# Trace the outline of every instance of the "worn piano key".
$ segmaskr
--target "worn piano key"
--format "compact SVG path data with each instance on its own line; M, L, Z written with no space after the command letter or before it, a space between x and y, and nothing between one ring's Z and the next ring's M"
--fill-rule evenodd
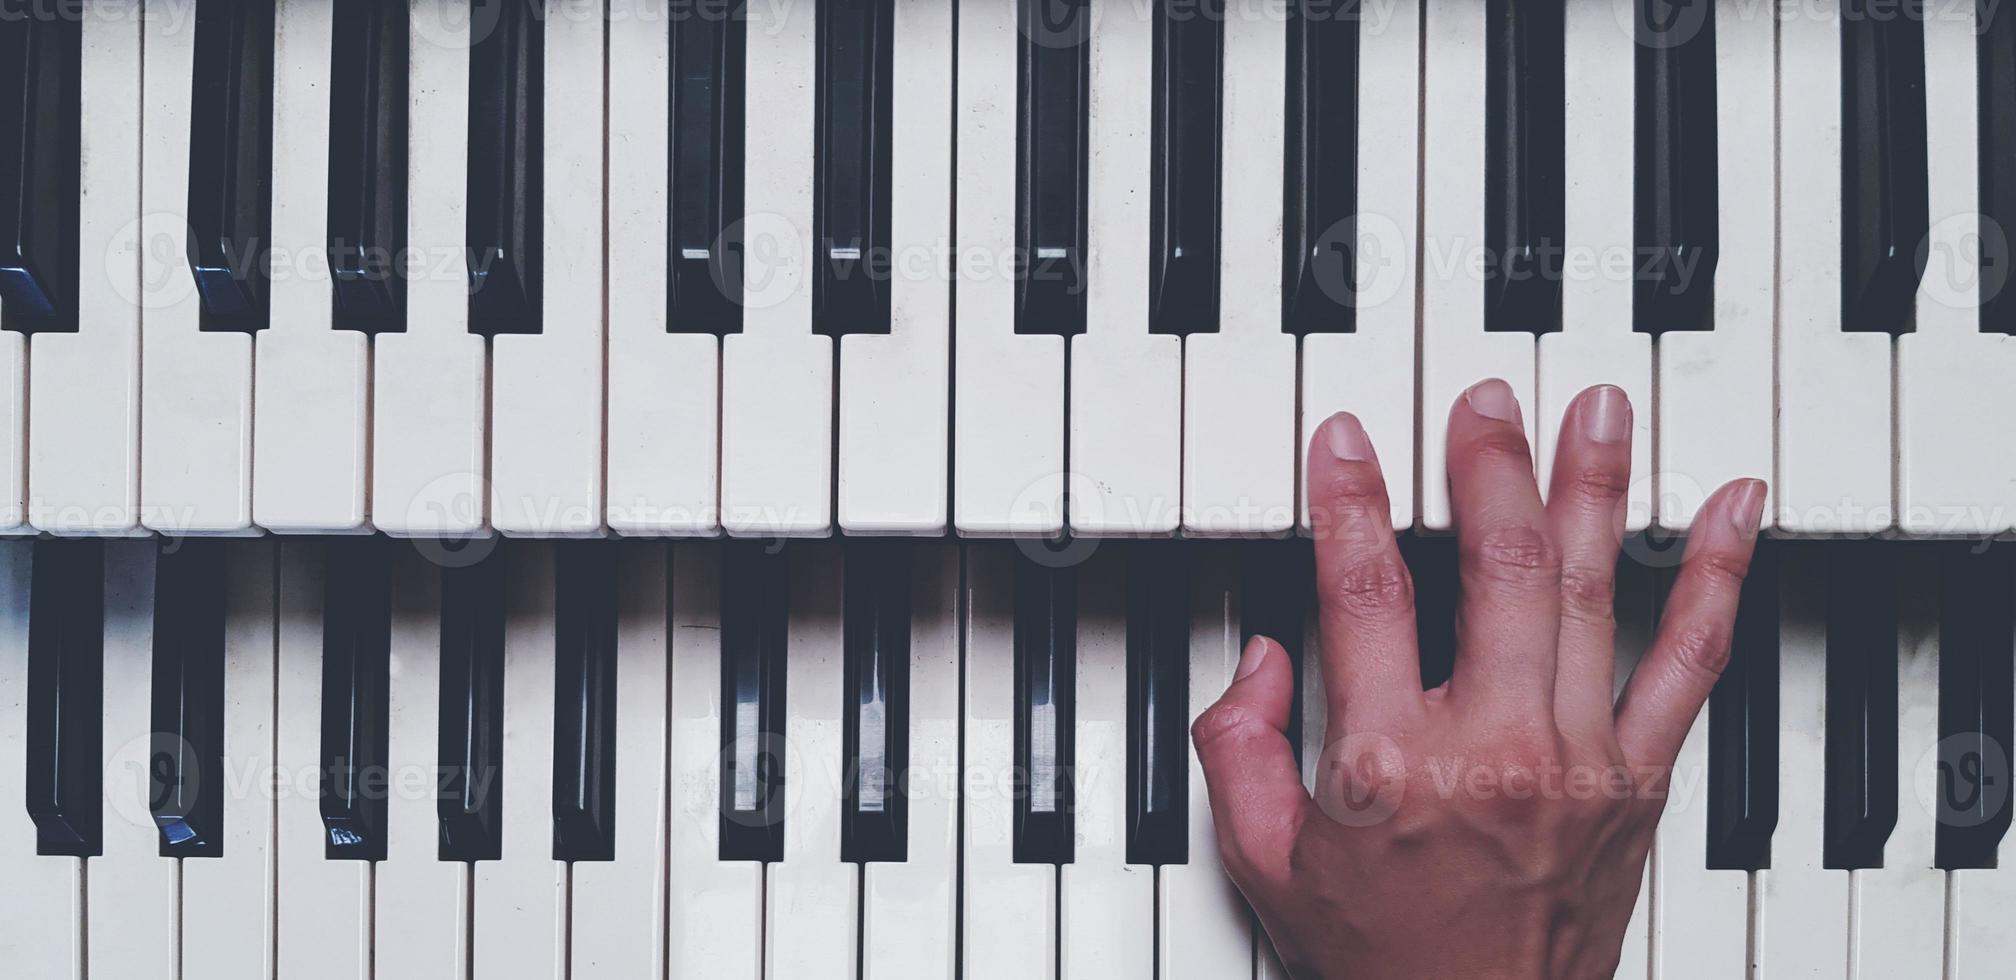
M818 5L819 73L814 230L817 263L813 319L816 331L829 335L889 332L891 149L894 0L828 0Z
M1771 839L1777 824L1779 780L1779 709L1778 668L1779 619L1777 546L1763 540L1754 554L1742 591L1729 662L1711 695L1708 706L1708 745L1706 866L1711 869L1754 871L1770 867Z
M1161 5L1154 14L1152 199L1149 322L1153 333L1185 335L1217 330L1219 294L1219 210L1220 132L1225 11L1223 0L1204 0L1198 4Z
M1130 865L1184 864L1189 861L1188 845L1190 681L1190 586L1184 544L1165 542L1138 542L1129 549L1126 598L1127 738L1126 861Z
M669 220L668 329L675 332L731 333L740 331L741 276L733 260L739 256L744 174L744 58L746 23L741 17L675 17L671 23Z
M617 781L619 777L616 740L618 674L617 664L615 551L603 542L566 542L559 546L556 592L556 641L553 758L554 859L565 861L614 861Z
M503 642L505 607L503 558L493 552L498 543L492 539L459 554L441 569L439 720L438 754L442 791L438 799L440 860L468 862L498 860L502 843L501 809L504 781L502 750Z
M222 857L226 787L224 775L225 568L222 543L204 538L164 539L156 569L153 646L151 726L154 744L149 763L152 782L150 803L163 857L206 858Z
M268 271L261 252L270 241L274 1L270 0L201 0L196 4L194 66L191 94L189 184L188 190L189 262L203 306L202 329L247 332L266 328L268 313Z
M496 0L494 22L486 18L487 33L472 38L468 55L469 77L466 236L468 251L470 330L487 335L539 333L542 325L543 229L544 4L537 0Z
M909 773L912 580L910 543L900 539L850 539L845 553L843 626L845 707L843 722L841 859L857 863L906 861L909 846L907 777Z
M2012 622L2011 600L2016 594L2016 548L1957 542L1945 547L1938 585L1939 745L1935 802L1937 813L1935 866L1946 869L1996 869L1997 852L2010 827L2010 747L2016 743L2016 726L2012 726L2012 659L2016 659L2016 622Z
M2000 4L1982 5L1983 15L1976 27L1977 144L1979 233L1985 246L1976 258L1979 276L1979 328L1986 333L2016 334L2016 290L2009 289L2011 272L2008 259L2016 231L2016 11Z
M1019 863L1069 864L1074 854L1072 809L1075 669L1077 621L1076 571L1072 565L1055 563L1055 552L1041 552L1043 561L1018 553L1013 578L1014 612L1013 634L1015 707L1013 778L1015 782L1014 859Z
M1487 86L1485 124L1485 326L1487 331L1546 333L1559 329L1561 308L1560 251L1564 243L1565 186L1563 5L1528 0L1488 0L1486 34Z
M403 330L406 309L403 258L407 233L408 4L401 0L363 0L334 7L334 41L331 59L328 218L334 309L340 325L373 333Z
M390 783L388 770L391 571L386 543L370 537L328 543L323 603L321 713L321 813L327 858L334 860L382 861L386 854Z
M1015 333L1073 335L1084 332L1087 223L1087 152L1089 117L1089 44L1084 41L1093 26L1089 0L1018 0L1021 25L1017 142L1016 253L1020 276L1015 297Z
M1715 6L1712 0L1634 0L1639 12L1636 21L1636 116L1634 296L1633 323L1636 330L1658 334L1678 330L1704 330L1712 328L1715 272L1720 252L1718 236L1718 155Z
M22 332L73 331L77 328L82 26L79 18L64 16L30 16L29 0L7 0L0 9L0 75L6 82L0 101L0 326Z
M787 554L769 552L762 543L734 543L723 548L721 576L720 857L723 861L775 861L781 859L785 815L783 803L785 666L789 605L786 589Z
M28 815L36 827L35 852L42 855L95 856L102 853L103 761L102 757L104 561L102 544L95 541L40 540L34 543L29 591L25 706L26 722L26 795Z
M1897 752L1898 726L1896 558L1890 550L1877 542L1834 543L1826 574L1826 777L1824 867L1851 870L1883 867L1883 847L1897 821Z
M1911 329L1911 308L1925 264L1920 246L1928 231L1924 22L1919 0L1892 5L1876 0L1843 0L1840 23L1842 92L1841 123L1841 324L1844 331L1902 333Z
M1319 0L1297 0L1288 10L1286 169L1284 174L1283 319L1285 330L1298 334L1354 331L1356 326L1358 168L1359 38L1361 17L1325 15Z

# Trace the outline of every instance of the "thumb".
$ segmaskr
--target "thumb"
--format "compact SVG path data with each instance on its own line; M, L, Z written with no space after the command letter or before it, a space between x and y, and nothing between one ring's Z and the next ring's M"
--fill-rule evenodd
M1229 874L1244 887L1257 880L1280 880L1286 873L1291 846L1311 800L1301 781L1293 750L1286 734L1295 688L1292 663L1279 643L1257 635L1247 642L1234 679L1219 700L1201 713L1192 725L1192 736L1207 785L1220 853Z

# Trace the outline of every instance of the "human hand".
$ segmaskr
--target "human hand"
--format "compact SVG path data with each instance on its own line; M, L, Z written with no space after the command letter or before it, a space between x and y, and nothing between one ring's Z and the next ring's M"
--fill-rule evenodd
M1344 412L1328 419L1313 437L1306 470L1316 542L1322 672L1329 722L1312 801L1285 735L1295 680L1282 646L1264 637L1249 639L1232 685L1193 725L1225 867L1255 910L1287 967L1299 978L1610 977L1616 966L1676 753L1727 660L1738 602L1765 501L1761 480L1733 480L1702 504L1654 643L1614 704L1613 587L1630 476L1631 406L1618 388L1583 391L1565 416L1547 502L1542 505L1516 398L1495 378L1471 387L1449 412L1448 468L1461 578L1455 674L1443 687L1421 691L1411 579L1394 541L1382 472L1361 424Z

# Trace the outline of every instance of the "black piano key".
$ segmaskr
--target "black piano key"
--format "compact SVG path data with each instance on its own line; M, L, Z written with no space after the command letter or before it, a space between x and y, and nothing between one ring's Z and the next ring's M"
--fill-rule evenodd
M1636 98L1635 239L1634 327L1648 333L1711 329L1714 275L1718 259L1717 89L1716 81L1714 0L1637 0Z
M556 591L556 661L553 793L554 859L565 861L609 861L615 859L615 796L618 773L616 737L617 682L615 555L606 541L565 542L559 548Z
M1187 863L1188 758L1190 626L1190 593L1182 542L1140 542L1131 546L1127 574L1127 863L1143 866Z
M373 333L404 330L405 288L401 259L405 250L407 217L408 4L403 0L353 0L333 6L334 38L331 60L328 217L334 310L339 326Z
M104 604L102 543L95 541L39 540L32 548L25 777L27 811L37 830L37 854L87 857L102 854L103 757L102 752L103 612Z
M1983 0L1977 4L1979 20L1977 30L1977 105L1979 224L1982 245L1979 263L1980 330L2016 335L2016 290L2010 289L2012 244L2016 244L2016 12L2003 3Z
M907 861L907 799L904 789L908 771L909 725L910 633L912 605L911 545L898 539L852 539L847 542L844 581L844 672L847 697L844 703L842 860L854 863Z
M2012 721L2012 692L2016 692L2011 663L2016 661L2016 619L2012 619L2012 604L2016 604L2016 548L1966 541L1947 546L1942 563L1939 593L1939 746L1934 865L1946 869L1997 867L1997 851L2011 824L2010 750L2016 731Z
M1285 330L1298 334L1355 331L1359 17L1355 9L1346 11L1322 0L1297 0L1289 7L1284 192L1283 318Z
M815 230L819 259L814 287L814 327L826 335L889 332L891 121L894 0L831 0L818 6L818 73Z
M668 329L673 332L728 334L741 331L740 223L743 216L745 19L740 16L694 16L671 19L669 224Z
M1883 847L1896 823L1898 799L1898 633L1897 578L1894 549L1874 541L1850 541L1833 545L1828 565L1826 631L1825 780L1823 866L1837 870L1882 867Z
M376 861L385 858L387 838L390 629L390 566L386 543L378 538L333 539L328 545L324 594L321 729L320 813L325 832L325 854L329 859Z
M1903 333L1913 328L1913 305L1925 261L1920 249L1929 230L1929 215L1924 78L1924 32L1920 0L1843 0L1840 19L1842 98L1842 208L1841 237L1842 327L1843 331Z
M1088 186L1087 153L1089 118L1089 34L1092 18L1088 0L1019 0L1021 17L1017 151L1017 253L1022 269L1016 293L1015 325L1016 333L1070 335L1084 333Z
M270 241L274 0L199 0L196 10L191 98L188 206L188 256L202 308L201 329L248 332L266 328L269 315L268 277L265 252Z
M1020 863L1069 864L1074 854L1072 807L1076 630L1077 626L1076 575L1072 565L1040 562L1018 552L1014 585L1014 660L1015 682L1014 765L1015 803L1013 837L1014 860Z
M495 550L480 559L444 565L442 573L438 760L441 770L441 792L437 801L440 830L438 853L441 860L469 862L500 859L503 782L504 555Z
M1453 675L1455 656L1455 625L1459 587L1456 541L1453 537L1429 537L1409 535L1400 539L1401 551L1413 580L1419 653L1423 689L1431 690L1447 682Z
M1565 225L1565 68L1563 7L1557 0L1487 0L1487 51L1485 215L1485 329L1492 331L1544 333L1559 330L1561 309L1561 254Z
M164 539L156 570L151 697L151 724L154 743L150 758L151 806L163 857L203 858L223 856L224 738L224 562L220 543L208 539Z
M1153 333L1182 335L1216 331L1219 312L1219 181L1224 9L1222 0L1196 0L1192 2L1161 4L1154 17L1153 159L1151 169L1150 328Z
M1770 867L1771 839L1778 820L1779 758L1779 594L1777 546L1760 539L1742 590L1729 661L1709 700L1706 867L1723 870L1758 870Z
M470 284L470 330L483 335L540 333L542 326L541 292L543 255L543 0L478 0L478 6L494 8L474 21L489 26L470 46L466 227Z
M27 332L75 331L76 327L79 259L78 222L80 150L81 23L74 9L59 5L46 8L29 0L0 0L0 327Z
M1299 761L1302 750L1305 616L1310 583L1313 579L1312 551L1308 542L1294 539L1278 541L1253 541L1240 544L1239 571L1239 633L1242 644L1255 636L1265 636L1280 644L1289 656L1294 677L1295 695L1291 703L1288 737Z
M771 862L783 858L785 747L785 694L789 607L786 552L772 552L761 542L732 542L724 548L722 594L722 721L720 859Z

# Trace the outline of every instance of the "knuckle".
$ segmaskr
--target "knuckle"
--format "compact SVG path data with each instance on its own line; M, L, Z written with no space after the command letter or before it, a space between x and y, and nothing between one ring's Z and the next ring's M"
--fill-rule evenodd
M1239 737L1261 722L1250 710L1241 705L1219 702L1200 713L1191 726L1192 740L1201 753L1218 742Z
M1513 425L1491 426L1489 431L1477 434L1471 444L1471 451L1479 460L1497 457L1510 457L1523 461L1530 460L1530 449L1522 428Z
M1672 650L1675 661L1682 670L1711 684L1720 676L1730 659L1732 637L1730 628L1718 623L1693 623L1683 628L1674 637Z
M1471 550L1472 564L1490 578L1520 582L1559 578L1560 559L1557 549L1545 533L1530 524L1512 523L1490 528L1478 537Z
M1374 500L1381 500L1387 495L1383 478L1376 469L1368 465L1337 466L1324 481L1324 496L1340 509L1354 504L1365 508Z
M1749 564L1749 555L1717 550L1703 552L1693 556L1687 562L1693 566L1694 574L1702 577L1710 587L1719 591L1739 589L1747 575Z
M1593 465L1577 466L1567 474L1567 484L1569 491L1578 497L1603 502L1609 502L1621 497L1629 490L1629 474L1616 468Z
M1564 607L1574 610L1576 614L1601 618L1610 615L1614 599L1614 573L1599 566L1571 563L1562 568L1560 577L1561 591Z
M1395 615L1411 607L1413 600L1413 590L1411 576L1403 561L1396 555L1388 553L1349 563L1337 572L1328 589L1330 596L1342 611L1357 616L1378 616Z

